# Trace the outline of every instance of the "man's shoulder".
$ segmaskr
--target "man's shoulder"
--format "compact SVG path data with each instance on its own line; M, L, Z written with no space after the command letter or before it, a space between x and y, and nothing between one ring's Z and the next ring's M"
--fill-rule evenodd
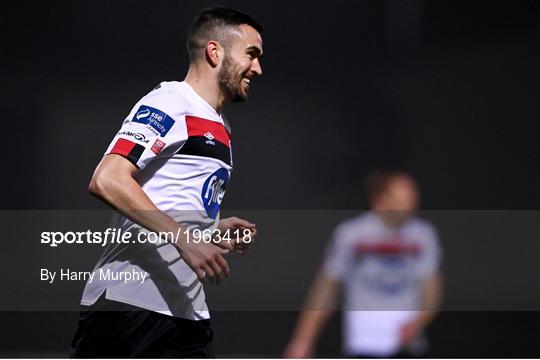
M187 92L180 82L176 81L162 81L148 93L141 98L140 102L145 103L150 103L167 107L171 107L177 110L182 108L185 109L189 108L190 104L189 97Z
M342 238L348 238L352 236L354 237L360 233L367 231L376 224L376 220L371 212L366 212L344 220L336 226L335 233L337 234Z
M222 122L219 116L191 87L186 81L163 81L142 98L139 103L152 106L152 103L161 110L167 112L171 112L175 117L188 116L211 121Z
M408 223L409 227L415 230L422 231L436 231L435 228L434 224L432 223L428 220L418 216L412 216Z
M175 81L162 81L149 92L146 96L150 96L157 95L165 96L167 95L181 97L188 97L188 90L183 82Z
M131 119L140 117L145 119L152 114L156 114L157 122L170 117L175 122L182 120L187 115L200 112L201 108L194 100L192 95L187 87L183 82L173 81L163 81L146 94L137 102L133 108L129 118Z
M375 216L372 212L368 211L365 212L357 215L350 218L346 219L339 224L340 227L347 228L356 228L360 226L366 226L372 224L376 221L376 217Z
M428 220L420 217L415 216L410 219L407 225L407 232L419 240L429 242L438 242L438 233L436 228L434 224Z

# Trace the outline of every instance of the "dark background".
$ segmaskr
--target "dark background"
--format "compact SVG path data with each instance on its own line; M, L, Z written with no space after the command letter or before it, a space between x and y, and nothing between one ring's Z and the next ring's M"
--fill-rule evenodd
M107 1L36 3L22 1L2 4L2 99L4 159L2 178L2 209L105 209L104 205L89 196L86 189L94 167L131 107L161 80L183 80L188 65L183 42L190 22L202 7L217 4L238 8L255 16L264 26L263 77L253 83L248 103L229 106L225 111L232 124L235 168L224 205L226 209L275 210L365 209L366 204L361 187L361 180L372 167L400 167L411 171L420 181L425 209L509 209L538 209L540 165L540 48L538 26L540 3L536 1L428 1L372 0L317 3L308 1L157 1L153 2ZM449 312L444 312L431 330L433 356L540 356L537 344L540 316L535 312ZM278 356L290 333L296 314L292 312L219 312L214 315L217 354L253 354ZM4 312L0 350L8 355L29 352L38 356L65 350L75 326L75 313ZM339 355L339 322L336 317L323 339L322 354ZM478 269L488 259L505 253L486 244L482 251L476 252ZM516 238L510 247L536 249L538 239ZM457 238L454 247L470 257L465 240ZM519 258L512 257L504 266L520 268ZM457 256L446 260L459 270L459 251ZM44 333L54 321L56 331ZM466 270L462 272L461 282L467 280Z

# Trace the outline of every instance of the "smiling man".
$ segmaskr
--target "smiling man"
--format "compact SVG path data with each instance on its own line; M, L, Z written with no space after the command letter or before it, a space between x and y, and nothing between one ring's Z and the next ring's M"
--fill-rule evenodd
M81 302L84 307L73 342L73 357L211 357L212 334L202 281L206 278L219 278L229 274L228 264L224 257L229 251L245 254L257 232L255 224L239 218L219 219L220 208L233 165L230 134L223 121L221 110L226 103L247 100L252 79L263 74L259 60L262 53L261 26L247 15L232 9L212 8L202 12L195 20L186 40L191 65L183 82L162 82L135 105L123 123L96 169L90 184L90 192L117 210L111 226L134 234L132 243L111 243L94 269L96 273L113 273L143 272L148 274L143 281L116 281L113 276L94 280L86 285ZM227 241L236 230L248 237L246 242ZM166 234L162 242L148 241L152 234ZM212 241L195 237L204 233L213 235Z

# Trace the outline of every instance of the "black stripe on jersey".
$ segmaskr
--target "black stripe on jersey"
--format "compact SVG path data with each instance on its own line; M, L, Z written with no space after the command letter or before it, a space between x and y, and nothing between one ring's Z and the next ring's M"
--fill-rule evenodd
M220 160L229 165L232 166L231 161L231 157L230 148L224 144L214 139L213 141L209 140L203 136L190 136L182 147L176 154L181 154L208 157L214 158Z
M123 138L119 138L109 153L113 154L117 154L125 157L131 162L138 167L137 163L141 157L145 149L144 146Z
M131 151L126 155L126 158L132 162L135 166L139 167L138 162L142 155L145 149L144 145L136 144L135 145Z

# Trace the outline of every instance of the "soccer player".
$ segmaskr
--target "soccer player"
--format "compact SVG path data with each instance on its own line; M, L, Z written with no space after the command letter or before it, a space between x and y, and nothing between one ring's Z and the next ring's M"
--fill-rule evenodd
M225 126L221 111L226 103L247 100L253 78L262 74L260 61L263 51L260 25L248 15L235 10L217 7L205 10L194 20L186 40L190 64L184 82L162 82L135 105L123 123L96 169L90 183L90 192L117 210L112 226L132 233L134 241L128 244L118 243L110 244L96 266L94 280L86 284L81 301L83 309L72 345L74 357L212 357L212 334L202 281L206 278L217 279L230 273L224 255L232 251L245 254L257 232L255 224L235 217L220 220L220 207L233 165L230 135ZM122 281L117 274L147 272L145 281ZM150 234L165 234L162 242L145 242L138 239L150 239ZM236 237L230 233L241 230L242 242L226 241ZM203 230L212 235L212 241L202 236Z
M335 230L321 270L312 286L305 306L291 340L285 351L285 356L291 358L314 357L317 339L335 304L340 286L344 294L343 328L344 340L344 351L347 356L366 357L421 356L420 352L411 354L408 350L420 350L418 339L426 325L436 316L441 292L440 263L440 252L435 228L429 223L412 215L418 204L418 192L416 183L410 175L396 171L376 171L369 175L366 182L371 211L343 222Z

